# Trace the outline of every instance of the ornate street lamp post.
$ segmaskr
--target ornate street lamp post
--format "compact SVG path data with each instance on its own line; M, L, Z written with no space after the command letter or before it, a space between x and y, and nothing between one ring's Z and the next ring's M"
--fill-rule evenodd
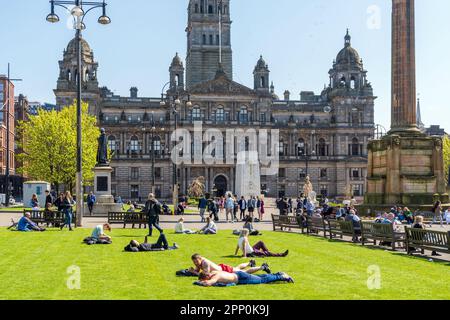
M76 185L76 201L77 223L78 227L82 225L83 211L83 196L82 165L82 114L81 101L82 79L82 53L81 42L82 32L86 27L84 23L84 20L87 14L94 9L98 8L102 8L102 14L98 19L98 23L105 25L110 24L111 20L106 14L106 1L100 2L94 2L78 0L66 1L61 1L51 0L50 3L51 7L51 11L46 20L51 23L56 23L60 21L59 17L55 12L55 6L61 7L67 10L72 15L74 22L74 28L76 31L77 57L77 73L76 77L77 81L77 156ZM70 10L69 6L75 6Z
M176 133L178 126L178 118L179 108L182 104L181 95L177 90L171 94L164 94L164 89L171 83L169 82L164 85L161 95L161 100L160 105L165 106L169 105L174 118L174 133ZM177 144L177 141L174 141L174 145L171 152L175 152L175 160L173 163L173 191L172 198L175 209L178 202L178 193L179 191L177 170L177 163L179 152L176 148ZM192 102L190 101L190 97L187 93L187 98L186 105L188 108L192 107Z

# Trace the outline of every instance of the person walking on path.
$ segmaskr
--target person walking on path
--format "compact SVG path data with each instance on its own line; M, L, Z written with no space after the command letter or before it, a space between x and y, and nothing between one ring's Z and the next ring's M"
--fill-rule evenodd
M198 207L201 220L201 222L205 222L205 213L207 206L208 202L205 196L203 195L201 199L199 201Z
M161 206L160 204L153 193L149 193L148 199L145 205L144 211L147 215L149 228L149 232L148 236L152 237L153 227L154 227L161 233L159 234L163 233L163 229L158 225L159 219L159 215L161 212Z
M432 211L434 214L433 220L432 224L435 224L437 222L437 218L439 218L441 227L444 227L442 213L442 205L441 201L437 201L434 206L432 210Z
M73 231L72 227L73 213L73 207L75 204L75 202L72 197L70 191L67 191L63 200L62 205L63 210L65 217L65 221L60 227L61 231L67 224L68 226L70 231Z
M246 215L245 213L247 209L247 202L244 197L243 195L239 201L238 201L240 212L240 220L244 221Z
M96 197L92 191L91 191L87 197L87 203L90 215L92 215L93 208L96 202Z
M225 202L226 218L227 223L229 223L229 214L231 218L231 223L234 223L234 216L233 218L234 212L234 201L231 194L228 194Z
M263 198L261 198L260 200L260 204L259 219L261 223L263 220L263 219L265 212L265 203Z

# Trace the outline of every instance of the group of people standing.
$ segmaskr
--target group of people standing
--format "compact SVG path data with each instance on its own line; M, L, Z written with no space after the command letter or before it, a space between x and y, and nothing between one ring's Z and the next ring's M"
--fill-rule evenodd
M258 196L258 197L253 196L246 200L244 196L240 198L236 195L229 193L225 196L213 199L204 195L199 201L198 206L201 222L205 222L205 213L209 212L211 220L213 217L216 222L219 221L219 214L226 216L226 222L234 223L238 221L245 221L247 218L247 211L249 216L257 222L262 221L265 211L265 204L263 198ZM255 218L255 212L259 215ZM237 217L239 212L239 218Z

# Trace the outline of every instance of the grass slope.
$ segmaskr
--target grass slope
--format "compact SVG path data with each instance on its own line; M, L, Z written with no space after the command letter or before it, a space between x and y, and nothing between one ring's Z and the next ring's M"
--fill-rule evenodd
M400 254L362 247L347 243L333 242L318 238L293 234L265 232L263 236L251 239L265 241L273 251L291 250L287 258L258 259L258 264L267 261L274 272L285 271L297 281L294 285L283 284L261 285L256 287L240 286L228 288L203 288L192 285L193 278L175 278L175 271L190 266L190 254L197 252L217 262L235 265L248 260L232 256L238 239L228 231L222 231L216 236L192 235L178 235L168 232L169 241L178 243L181 248L177 251L146 253L125 253L122 248L132 239L142 240L145 230L113 230L114 244L107 246L88 246L81 244L82 238L90 234L89 230L79 229L74 232L50 230L44 233L23 233L7 231L4 227L0 232L0 299L204 299L235 299L239 300L262 299L377 299L450 299L450 265L444 262L429 262L425 259L408 257ZM81 268L81 290L68 290L66 283L68 277L67 268L73 264ZM369 275L367 270L370 265L378 265L381 270L381 290L369 290L366 285Z

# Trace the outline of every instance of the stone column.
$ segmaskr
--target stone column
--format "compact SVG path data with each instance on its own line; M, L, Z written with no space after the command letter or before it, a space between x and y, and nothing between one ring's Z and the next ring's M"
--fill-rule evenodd
M414 8L415 10L414 0L393 0L392 21L392 97L391 132L405 131L408 130L418 131L416 117L416 84L415 61L415 19Z

